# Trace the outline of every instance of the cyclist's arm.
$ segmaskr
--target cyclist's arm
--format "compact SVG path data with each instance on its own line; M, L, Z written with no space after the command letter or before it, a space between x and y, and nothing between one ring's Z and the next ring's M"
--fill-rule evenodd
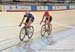
M19 26L21 26L25 18L24 16L21 22L20 22Z
M26 16L26 14L25 14L21 22L21 24L22 24Z
M41 22L44 20L44 16L43 15Z
M24 16L21 22L22 24L25 18Z

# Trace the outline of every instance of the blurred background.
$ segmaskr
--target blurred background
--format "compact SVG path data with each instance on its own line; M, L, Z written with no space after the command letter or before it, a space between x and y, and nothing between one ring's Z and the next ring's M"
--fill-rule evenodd
M75 0L0 0L0 3L23 3L27 4L28 3L33 3L29 5L36 4L36 3L39 4L54 4L56 3L60 4L58 3L62 4L71 3L69 4L74 3L75 3Z

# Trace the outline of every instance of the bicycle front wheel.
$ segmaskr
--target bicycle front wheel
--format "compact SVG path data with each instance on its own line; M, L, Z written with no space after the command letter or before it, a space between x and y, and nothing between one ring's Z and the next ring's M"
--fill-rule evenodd
M25 37L25 27L22 27L19 34L19 38L22 42Z
M28 35L28 39L31 39L33 35L34 31L34 27L33 26L29 26L31 27L27 28Z
M46 30L46 26L44 25L42 25L41 30L41 36L44 37L45 35Z

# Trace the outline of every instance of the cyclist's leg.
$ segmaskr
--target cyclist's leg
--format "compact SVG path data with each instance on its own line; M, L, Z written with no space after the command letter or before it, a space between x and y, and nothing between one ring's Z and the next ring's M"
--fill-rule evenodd
M45 24L44 25L46 26L46 31L48 31L48 18L45 18ZM46 25L47 25L47 26Z
M50 22L48 22L48 32L50 28Z
M48 30L48 35L52 34L51 33L51 25L52 17L51 15L50 20L48 24L49 29Z
M27 18L25 24L27 29L29 21L31 19Z
M52 16L50 16L50 25L51 27L52 17Z
M32 19L30 17L29 20L26 26L29 28L32 22Z
M27 18L25 22L25 28L26 34L25 32L26 36L28 34L27 31L27 25L29 21L29 18Z
M49 31L50 27L50 19L49 22L47 17L45 20L47 25L47 29L45 30Z
M48 22L48 30L50 30L50 28L51 24L50 24L52 20L52 16L50 16L50 18Z

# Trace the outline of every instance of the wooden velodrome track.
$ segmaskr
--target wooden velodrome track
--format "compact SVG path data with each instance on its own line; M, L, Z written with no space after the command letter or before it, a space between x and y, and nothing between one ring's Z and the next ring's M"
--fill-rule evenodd
M5 41L6 41L12 38L13 40L13 37L17 37L17 42L18 40L18 35L21 27L18 27L19 24L22 19L24 14L26 13L23 12L0 12L0 43L1 41L0 45L0 49L4 48L5 46ZM75 29L75 10L64 10L62 11L50 11L50 12L52 15L53 16L52 27L53 31L52 29L52 34L56 34L55 33L67 30L71 29ZM41 25L40 24L41 19L44 12L30 12L34 15L35 19L35 20L32 25L34 26L34 32L35 32L33 37L31 38L34 39L38 37L41 37L40 32ZM8 44L10 45L9 42ZM39 32L39 33L38 34L38 32ZM74 43L74 45L75 45L75 44Z

